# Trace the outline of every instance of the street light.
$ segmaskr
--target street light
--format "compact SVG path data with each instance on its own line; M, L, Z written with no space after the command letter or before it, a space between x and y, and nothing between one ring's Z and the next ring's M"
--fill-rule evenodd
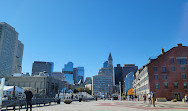
M120 94L120 102L121 100L121 82L119 82Z

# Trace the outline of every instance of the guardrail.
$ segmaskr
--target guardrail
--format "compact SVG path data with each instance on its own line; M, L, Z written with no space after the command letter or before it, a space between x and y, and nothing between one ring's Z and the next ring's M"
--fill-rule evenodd
M26 100L24 99L16 99L14 100L5 100L2 102L2 106L0 106L1 110L3 108L13 107L14 111L15 109L15 107L18 106L19 107L19 111L20 111L20 108L23 108L21 107L26 105ZM47 104L51 104L53 102L57 103L55 102L57 102L57 98L41 98L39 99L32 99L32 105L39 105L40 107L40 104L45 104L43 105Z

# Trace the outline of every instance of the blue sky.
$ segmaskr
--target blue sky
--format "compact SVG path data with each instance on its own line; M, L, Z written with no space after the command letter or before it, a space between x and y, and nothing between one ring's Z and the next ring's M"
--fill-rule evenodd
M33 61L45 61L54 62L54 71L61 71L65 63L72 61L75 67L80 66L85 66L85 75L90 77L97 74L99 68L102 67L103 62L107 59L110 51L112 54L114 65L119 64L135 64L140 67L148 62L148 58L152 56L156 56L160 54L163 47L166 51L173 47L178 43L188 46L188 0L0 0L0 22L6 22L16 28L16 29L19 34L19 39L25 44L23 59L23 72L29 72L31 73Z

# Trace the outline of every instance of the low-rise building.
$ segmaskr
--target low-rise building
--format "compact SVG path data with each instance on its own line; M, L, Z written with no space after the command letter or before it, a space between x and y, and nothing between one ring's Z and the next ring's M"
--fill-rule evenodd
M30 87L34 89L37 94L39 94L49 97L55 97L55 94L59 93L58 92L58 90L62 90L62 89L64 86L64 82L53 78L52 77L42 76L22 76L20 77L6 77L5 80L5 85L10 86L17 86L22 88L25 87Z
M177 47L172 47L169 51L165 52L164 49L161 50L162 52L158 57L154 59L150 59L148 63L138 70L135 75L133 83L134 93L135 95L139 96L140 99L143 99L143 95L146 94L150 93L151 91L154 92L156 98L165 98L168 100L175 99L180 100L186 95L184 94L188 94L188 66L187 62L188 56L188 47L186 46L182 46L182 44L178 44Z

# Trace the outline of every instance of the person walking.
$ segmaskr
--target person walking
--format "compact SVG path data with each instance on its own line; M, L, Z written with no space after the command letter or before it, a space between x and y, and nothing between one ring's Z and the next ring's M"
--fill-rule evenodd
M155 107L155 96L153 92L151 90L151 98L153 107Z
M146 103L146 95L145 93L143 97L144 99L144 103Z
M30 111L32 111L32 99L33 95L31 91L28 89L24 92L26 96L26 111L28 111L28 107L30 104Z
M149 104L153 103L151 101L151 94L149 92L148 96Z
M135 97L135 101L138 101L137 98L136 94Z

